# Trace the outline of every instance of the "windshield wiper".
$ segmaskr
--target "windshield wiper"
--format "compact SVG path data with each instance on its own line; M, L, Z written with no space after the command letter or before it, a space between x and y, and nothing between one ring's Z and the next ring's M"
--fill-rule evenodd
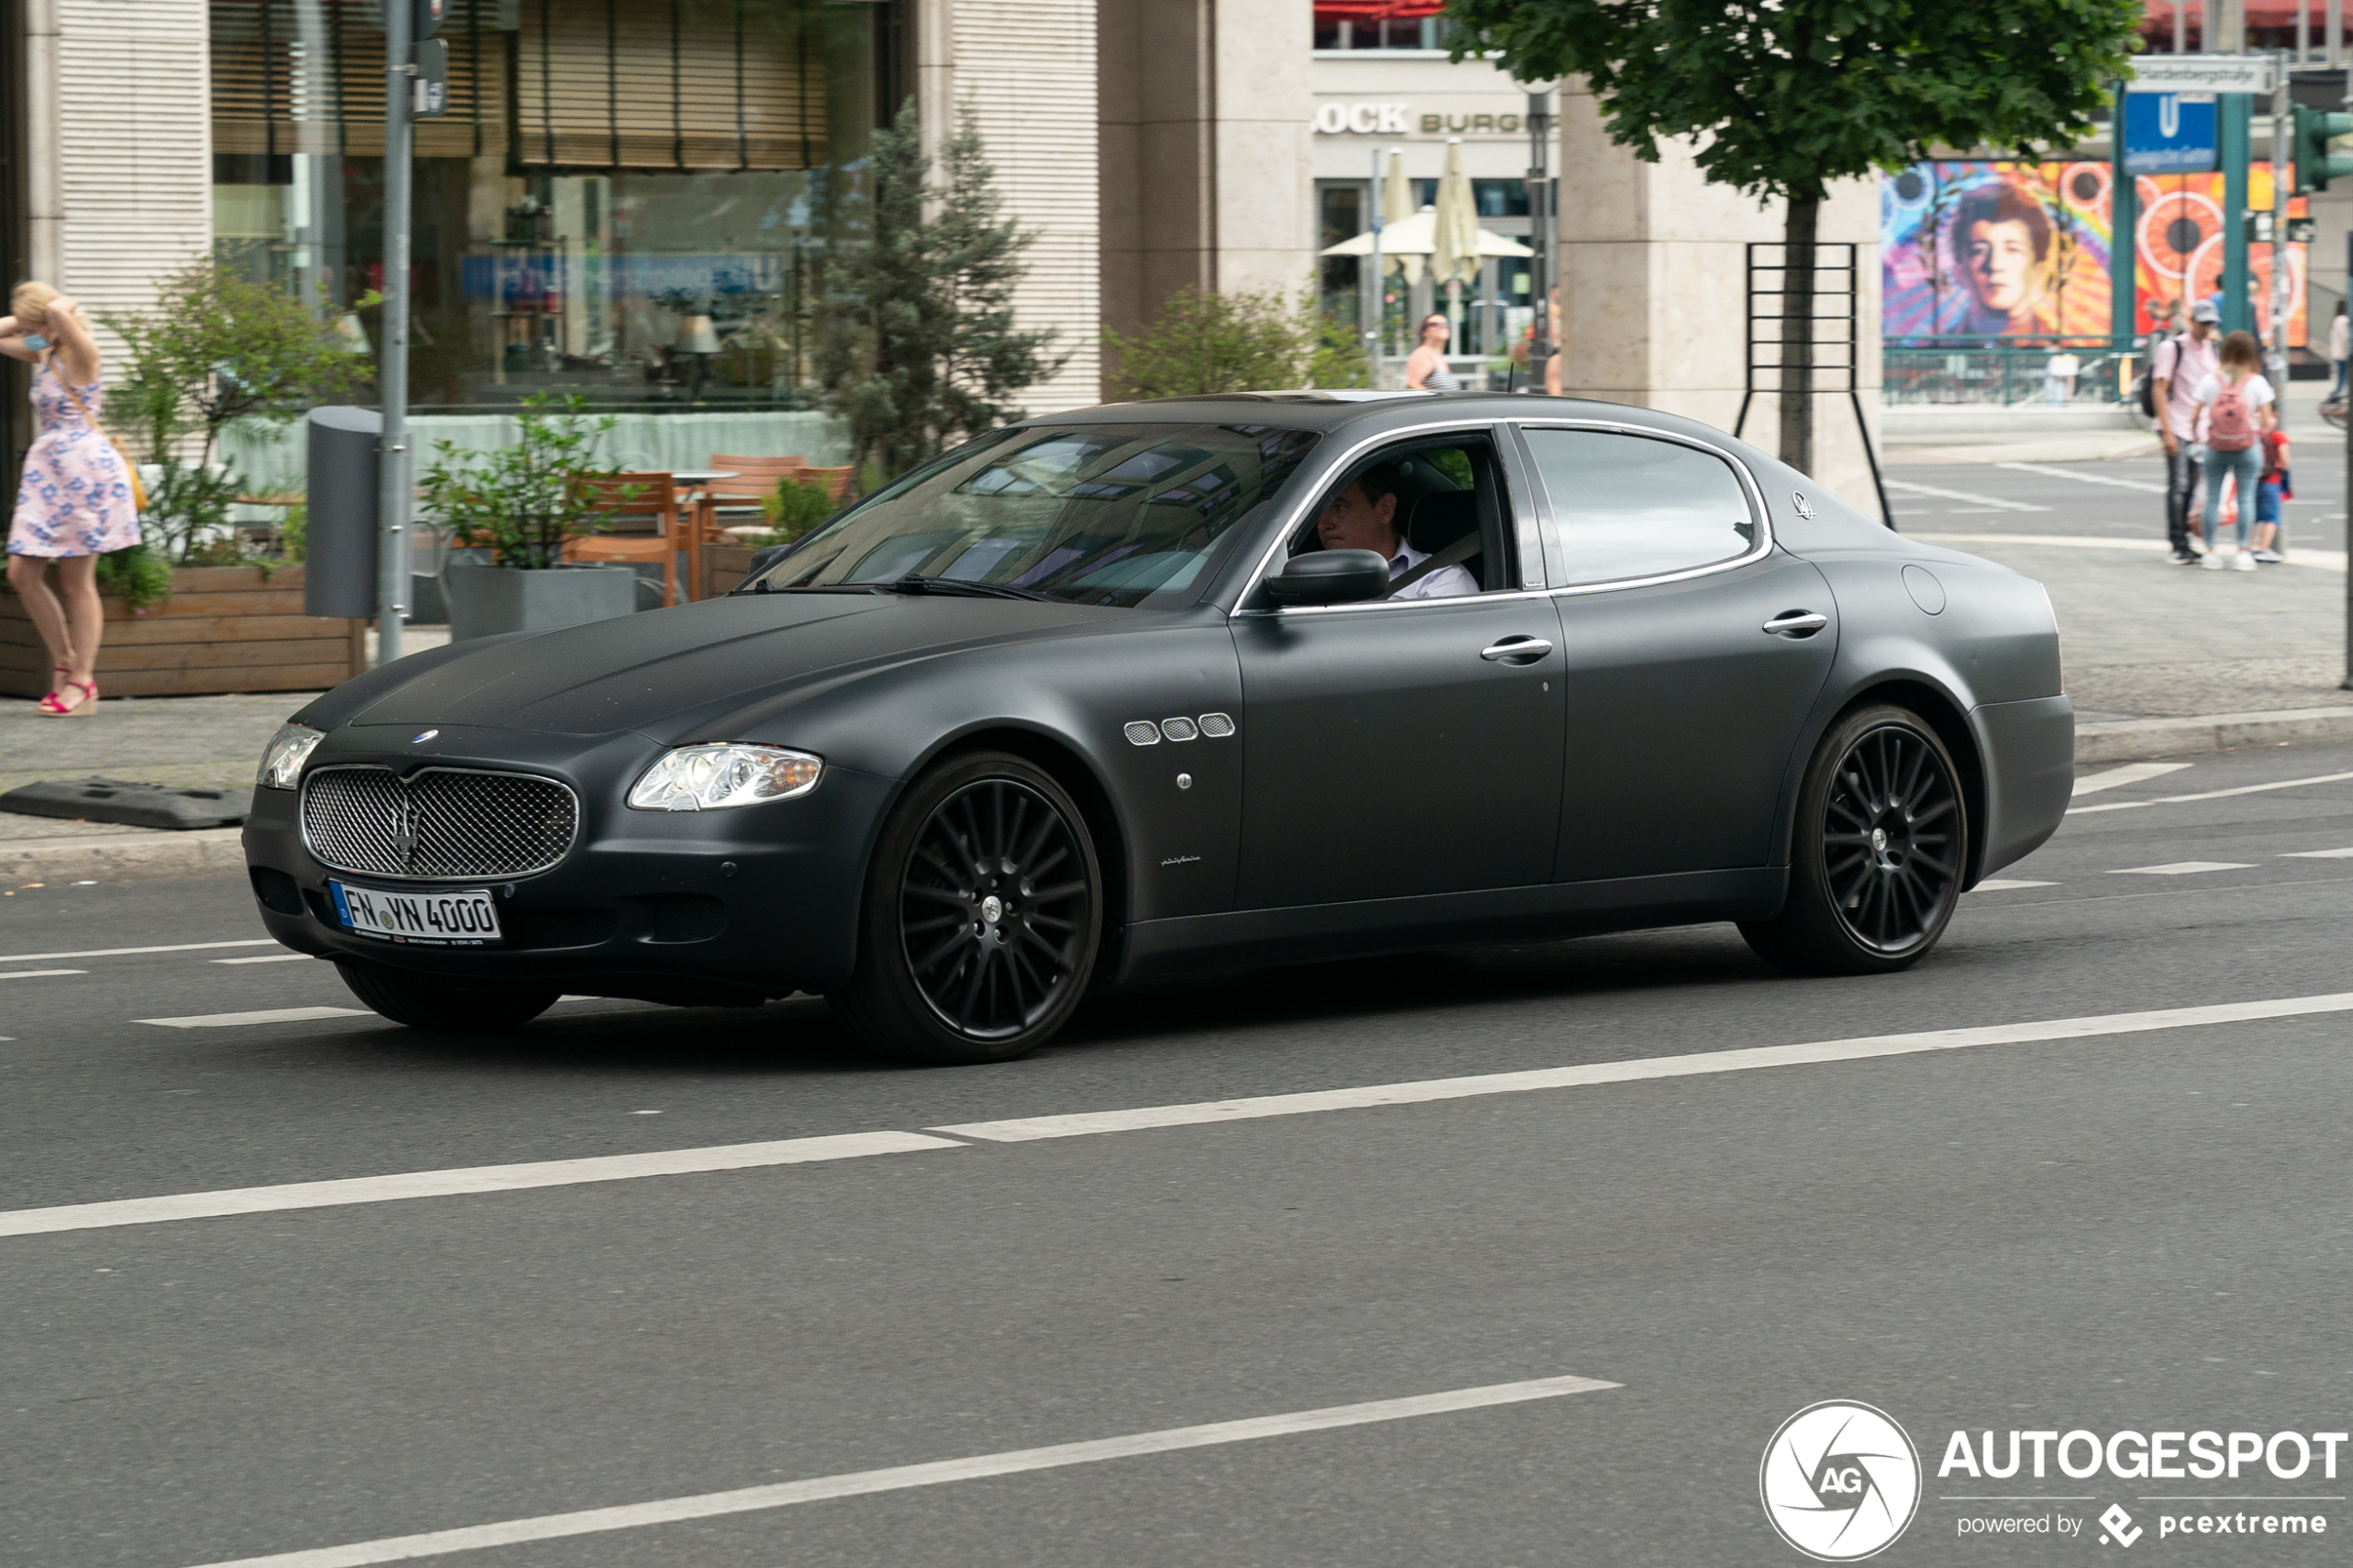
M952 579L910 573L897 580L871 584L871 591L913 595L937 594L949 596L998 597L1043 602L1054 602L1051 596L1032 590L1003 584L969 580Z

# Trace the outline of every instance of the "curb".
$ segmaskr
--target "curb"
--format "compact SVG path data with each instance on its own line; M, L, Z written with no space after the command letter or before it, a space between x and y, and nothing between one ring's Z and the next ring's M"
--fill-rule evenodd
M2353 706L2078 723L2076 730L2075 760L2079 764L2224 750L2246 745L2353 740Z
M245 863L239 827L178 832L151 831L143 833L0 843L0 879L11 882L94 879L117 880L188 876L241 872Z

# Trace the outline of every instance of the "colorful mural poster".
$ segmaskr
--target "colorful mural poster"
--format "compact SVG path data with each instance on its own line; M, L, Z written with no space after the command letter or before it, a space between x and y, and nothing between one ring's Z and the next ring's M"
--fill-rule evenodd
M1887 342L2068 336L2107 337L2110 331L2111 169L2104 162L1932 161L1882 179L1882 328ZM2134 234L2136 331L2150 330L2155 311L2177 299L2208 298L2221 288L2224 176L2219 173L2144 175L2135 181L2140 210ZM2288 343L2305 343L2305 245L2287 246L2292 307ZM2259 310L2269 297L2272 246L2250 243L2247 253ZM2270 168L2258 163L2250 172L2250 206L2265 211L2272 200ZM2295 197L2290 212L2302 217L2306 203Z

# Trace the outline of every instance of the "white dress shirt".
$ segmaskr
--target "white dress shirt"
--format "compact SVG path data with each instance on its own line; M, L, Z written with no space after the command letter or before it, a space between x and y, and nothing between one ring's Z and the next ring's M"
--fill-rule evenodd
M1391 595L1391 598L1410 600L1478 595L1482 590L1463 565L1455 564L1446 566L1421 578L1403 590ZM1393 580L1428 558L1429 553L1418 550L1401 540L1397 552L1390 558L1390 574Z

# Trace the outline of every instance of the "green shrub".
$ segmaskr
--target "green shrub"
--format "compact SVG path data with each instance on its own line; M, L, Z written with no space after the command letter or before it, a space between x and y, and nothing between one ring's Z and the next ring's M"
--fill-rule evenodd
M774 492L762 499L762 508L772 531L768 543L789 542L814 528L831 515L837 508L826 487L820 482L787 476L781 478Z

